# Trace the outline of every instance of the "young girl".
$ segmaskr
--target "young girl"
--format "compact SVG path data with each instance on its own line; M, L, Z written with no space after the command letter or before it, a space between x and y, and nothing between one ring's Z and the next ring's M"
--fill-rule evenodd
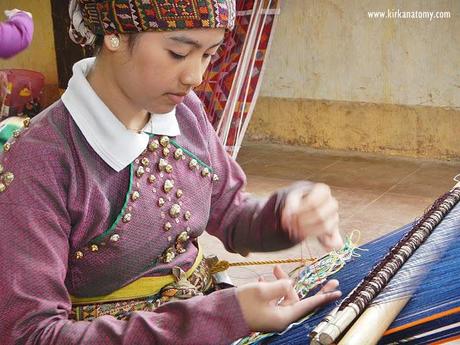
M220 285L212 277L208 263L204 258L196 239L205 231L218 237L230 251L246 255L252 251L272 251L290 247L310 235L315 235L326 248L340 247L342 243L338 230L337 204L326 185L303 182L273 194L266 202L259 202L244 193L245 177L239 166L225 152L192 89L201 83L203 73L234 22L234 2L225 0L162 1L158 0L72 0L70 6L73 38L81 44L101 44L97 58L85 59L75 64L68 88L60 100L29 122L6 143L0 157L0 264L0 336L3 344L225 344L254 331L278 331L318 306L338 298L337 281L329 281L318 295L299 301L285 273L277 267L274 272L277 281L252 283L238 288L219 289Z

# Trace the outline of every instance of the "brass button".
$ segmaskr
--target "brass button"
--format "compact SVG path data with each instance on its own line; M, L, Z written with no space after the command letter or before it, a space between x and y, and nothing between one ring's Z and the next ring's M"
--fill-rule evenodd
M195 159L191 159L189 163L189 168L192 170L196 168L198 164L197 160Z
M110 241L113 242L118 242L120 238L120 235L118 234L114 234L110 237Z
M175 248L177 252L177 253L181 254L186 252L185 246L185 242L189 239L189 236L187 232L185 231L178 235L178 236L176 239Z
M145 157L143 159L142 157L141 164L145 167L149 165L149 159Z
M84 255L82 251L77 251L75 254L75 256L77 260L82 259Z
M149 151L154 152L159 146L159 141L156 139L154 139L148 146Z
M206 167L201 171L201 175L204 177L208 176L210 173L209 169Z
M158 170L160 171L164 171L167 165L168 165L168 161L162 158L160 158L158 165Z
M179 242L185 242L190 238L188 233L185 231L182 232L177 236L176 241Z
M123 217L123 219L122 219L124 223L129 223L127 222L131 221L132 217L131 213L126 213Z
M167 194L169 192L173 189L174 185L174 182L171 180L167 180L169 179L165 180L164 185L164 190Z
M14 174L10 172L5 172L2 178L3 182L6 186L9 186L14 179Z
M93 252L97 252L99 249L98 245L94 244L93 243L90 247L90 250Z
M169 144L170 140L168 136L162 136L160 139L160 143L163 147L167 147Z
M180 205L176 204L173 204L170 209L169 212L170 216L174 218L175 218L179 217L181 209Z
M144 168L141 166L139 166L136 172L136 176L138 177L142 177L142 176L145 172Z
M172 173L173 169L173 167L169 164L167 164L165 168L165 171L168 173Z
M26 117L23 122L24 127L28 128L30 125L30 118L28 117Z
M170 247L163 253L162 257L162 261L165 263L170 263L175 257L174 249L171 247Z
M183 155L183 150L179 148L177 149L176 149L174 153L174 157L176 160L180 160L181 159Z
M140 197L140 193L138 191L134 191L131 196L132 201L135 201L139 199Z

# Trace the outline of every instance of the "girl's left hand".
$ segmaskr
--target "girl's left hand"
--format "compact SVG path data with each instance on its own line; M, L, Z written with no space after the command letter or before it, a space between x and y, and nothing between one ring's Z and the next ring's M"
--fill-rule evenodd
M294 189L287 195L281 218L282 227L288 232L290 237L299 241L303 240L308 236L316 236L323 247L327 250L338 249L343 246L343 241L340 235L339 228L339 223L338 204L336 199L332 197L330 187L322 183L315 183L309 191L304 188Z
M274 274L276 281L267 282L260 278L258 283L250 283L236 288L237 296L244 318L249 327L253 331L261 331L265 332L282 331L290 324L298 320L311 312L317 308L332 302L341 297L341 293L338 289L339 283L337 280L331 280L327 282L317 294L302 300L299 299L291 281L286 273L278 266L274 268Z

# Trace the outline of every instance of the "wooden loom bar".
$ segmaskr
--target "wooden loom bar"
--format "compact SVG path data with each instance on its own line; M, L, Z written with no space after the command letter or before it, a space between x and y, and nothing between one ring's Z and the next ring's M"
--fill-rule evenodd
M460 199L460 182L451 191L437 200L421 220L405 235L344 300L339 307L329 314L314 330L311 335L312 339L311 345L328 345L336 342L344 332L355 320L362 313L373 319L379 314L377 325L382 329L373 328L371 333L375 334L375 340L364 341L362 326L369 321L363 321L348 335L338 344L372 344L376 342L407 302L409 298L400 299L386 304L386 306L372 307L366 314L365 309L413 253L429 236L435 228ZM363 339L352 338L352 335ZM369 338L368 332L365 339Z

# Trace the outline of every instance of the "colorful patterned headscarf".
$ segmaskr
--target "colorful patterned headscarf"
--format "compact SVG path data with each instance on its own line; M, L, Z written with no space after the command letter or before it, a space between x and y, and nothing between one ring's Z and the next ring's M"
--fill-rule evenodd
M83 45L92 45L97 35L120 33L133 33L147 31L167 31L200 28L223 28L231 30L234 26L235 16L235 0L71 0L69 7L71 22L69 33L72 40L76 43Z

